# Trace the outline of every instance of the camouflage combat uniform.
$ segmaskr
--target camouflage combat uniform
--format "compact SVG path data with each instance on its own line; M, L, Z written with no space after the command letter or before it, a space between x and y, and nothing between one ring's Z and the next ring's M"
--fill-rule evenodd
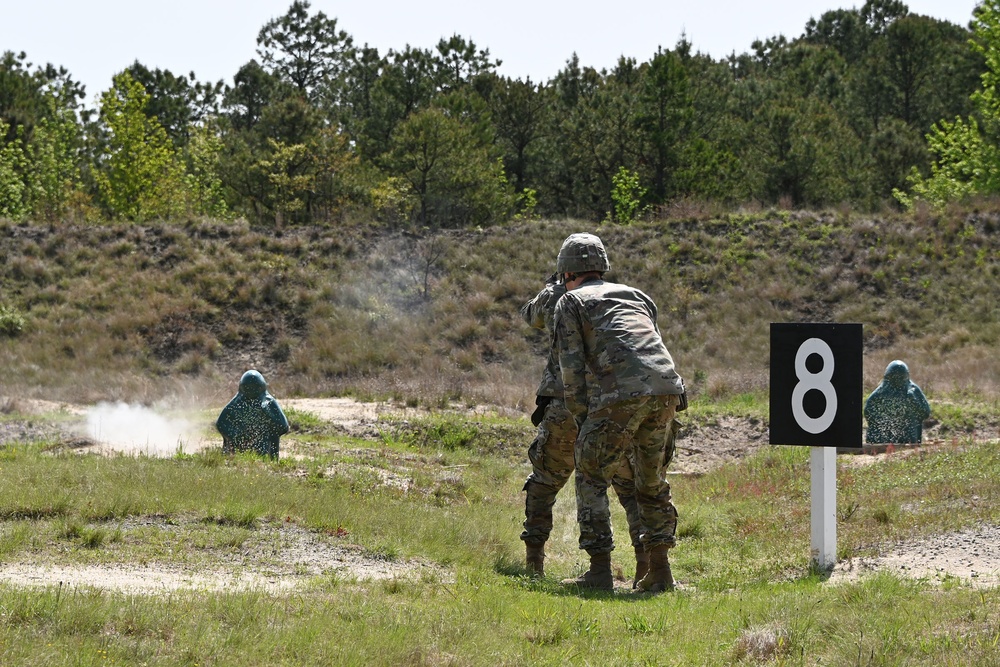
M564 407L562 379L555 352L551 349L536 395L539 408L533 421L540 419L536 436L529 448L528 456L533 468L522 489L526 492L524 529L520 537L526 543L541 543L548 540L553 524L552 510L558 493L574 471L574 452L578 429L572 414ZM565 285L551 282L521 308L521 314L528 325L551 333L554 311L559 298L566 293ZM626 465L613 477L612 484L626 513L633 545L641 548L639 518L632 474Z
M625 460L631 463L641 529L640 539L647 551L659 545L674 547L677 515L664 474L673 450L674 418L684 387L656 326L656 306L646 294L631 287L590 278L559 300L554 316L554 345L563 380L566 407L580 426L575 459L578 521L580 525L580 547L592 555L611 552L613 546L607 488Z

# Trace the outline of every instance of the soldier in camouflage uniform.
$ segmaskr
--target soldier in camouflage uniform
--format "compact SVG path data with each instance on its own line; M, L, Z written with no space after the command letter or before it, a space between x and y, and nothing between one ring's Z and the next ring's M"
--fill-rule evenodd
M578 432L576 423L564 404L562 380L554 350L550 345L550 351L536 395L536 408L530 420L539 430L527 453L533 469L522 489L526 492L524 529L520 537L526 544L526 568L533 574L541 577L544 573L544 546L549 537L553 523L552 510L558 493L568 480L574 470L574 447ZM646 573L648 560L639 538L640 533L638 511L631 472L626 464L611 481L627 516L630 534L637 558L636 583ZM542 290L521 308L521 315L529 326L551 333L553 315L557 301L567 290L553 275Z
M252 451L276 460L279 454L279 437L289 431L289 424L285 415L274 397L267 390L267 384L262 375L256 370L248 370L241 378L237 394L233 397L220 414L217 420L216 427L223 437L223 453L230 454L237 452Z
M631 462L641 527L640 539L649 555L649 570L636 587L654 593L674 587L666 551L675 545L677 513L670 499L670 487L663 476L672 451L672 428L676 411L682 402L685 387L661 338L656 321L657 308L645 293L624 285L605 282L602 274L610 268L603 242L593 234L575 234L565 239L556 264L568 291L558 302L554 315L554 340L564 387L564 402L579 428L575 454L577 506L581 548L590 554L590 569L578 578L566 581L582 587L613 590L610 557L613 545L607 489L623 461Z

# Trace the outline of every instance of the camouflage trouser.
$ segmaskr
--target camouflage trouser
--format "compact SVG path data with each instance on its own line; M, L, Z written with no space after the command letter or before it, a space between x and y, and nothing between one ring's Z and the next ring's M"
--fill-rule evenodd
M546 408L535 439L529 448L528 455L533 469L524 486L526 494L524 529L520 537L527 542L536 543L548 541L553 524L553 508L559 490L566 484L574 469L574 451L578 431L574 420L561 399L553 399ZM612 484L626 513L633 545L640 548L640 523L632 472L624 464L619 473L613 476Z
M576 448L576 471L577 511L581 534L579 545L591 555L610 552L614 548L607 492L608 487L623 468L632 471L639 522L641 526L639 539L646 549L658 545L675 546L677 512L670 500L670 487L664 477L667 464L672 457L676 432L675 409L679 402L678 396L650 396L627 400L588 415L580 431Z

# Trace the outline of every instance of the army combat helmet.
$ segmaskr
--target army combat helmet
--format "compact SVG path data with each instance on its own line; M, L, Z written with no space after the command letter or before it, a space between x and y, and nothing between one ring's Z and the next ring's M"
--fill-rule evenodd
M600 238L590 233L575 233L566 238L558 254L556 271L560 274L567 273L578 274L590 271L605 272L611 270L606 250Z

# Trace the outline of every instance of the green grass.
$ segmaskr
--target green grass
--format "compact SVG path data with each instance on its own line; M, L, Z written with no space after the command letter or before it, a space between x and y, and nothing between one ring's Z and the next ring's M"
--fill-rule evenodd
M371 442L311 432L307 459L268 462L251 456L220 457L216 451L164 459L47 453L44 443L6 448L0 466L0 559L6 563L185 565L198 571L216 568L248 550L260 552L287 525L331 544L355 544L372 560L399 563L422 558L451 574L377 581L329 573L291 593L179 591L153 596L74 587L20 588L0 584L0 663L24 665L186 664L509 665L613 664L668 665L789 664L940 665L995 664L1000 621L1000 590L975 590L957 581L914 581L880 573L853 584L831 585L809 565L809 461L807 448L774 447L699 477L670 479L680 515L679 545L670 556L681 590L658 596L578 593L557 583L586 566L577 547L571 487L559 496L544 580L525 577L519 534L527 465L494 441L526 427L497 417L465 419L440 415L410 424L393 423L395 438ZM964 441L866 466L840 466L838 499L840 556L873 554L900 541L1000 520L1000 444ZM628 578L634 566L630 548L618 548L612 562ZM405 476L413 485L405 491L385 483L375 469ZM626 535L623 512L613 505L616 535Z
M724 416L736 416L759 420L767 420L769 412L769 403L766 391L753 391L727 395L717 400L713 400L703 397L699 400L692 400L687 412L677 415L680 420L708 421Z
M991 664L996 648L997 595L960 589L930 595L911 583L884 577L829 593L814 581L779 585L770 590L720 596L682 594L635 600L564 597L542 585L513 582L493 574L460 581L451 590L418 585L385 584L363 591L340 586L278 601L257 593L204 596L178 594L164 600L110 596L101 593L48 591L26 598L10 592L0 593L0 604L5 610L5 659L17 664L192 664L205 665L272 664L416 665L437 664L629 664L664 665L732 664L748 654L746 636L770 628L787 641L745 662L756 664L777 660L784 664L936 664Z

